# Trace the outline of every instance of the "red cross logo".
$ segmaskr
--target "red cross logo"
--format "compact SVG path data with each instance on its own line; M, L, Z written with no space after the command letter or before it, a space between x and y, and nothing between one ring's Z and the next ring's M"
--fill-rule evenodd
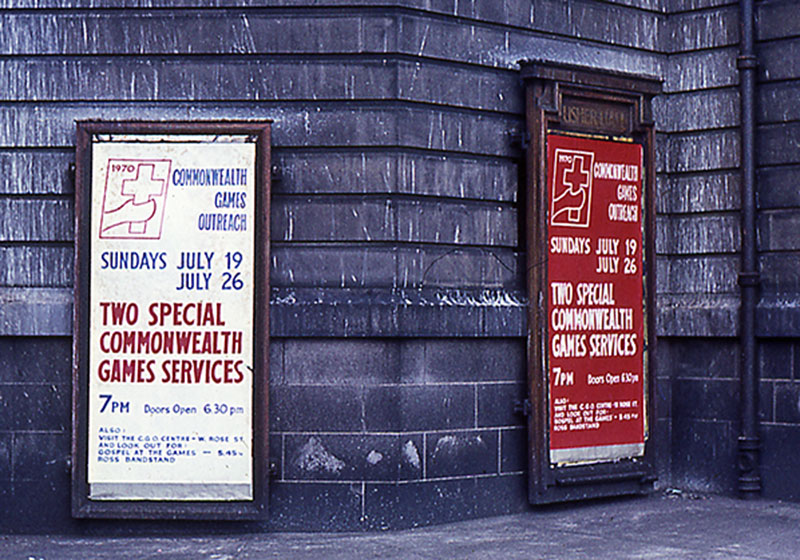
M582 152L571 150L557 149L554 160L553 187L551 195L551 225L573 227L588 227L591 207L592 183L591 171L594 159L594 154L590 152Z
M171 160L135 160L109 159L100 228L100 238L109 238L159 239L161 234Z

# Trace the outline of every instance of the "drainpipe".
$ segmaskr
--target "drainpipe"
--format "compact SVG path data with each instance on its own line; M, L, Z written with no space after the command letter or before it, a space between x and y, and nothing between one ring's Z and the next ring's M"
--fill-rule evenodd
M758 497L761 489L759 458L758 411L757 401L758 373L756 365L755 310L759 276L756 250L755 195L755 120L754 105L757 62L753 46L753 0L740 0L740 54L737 61L740 77L741 119L741 170L742 174L741 189L741 268L738 279L741 291L741 322L740 335L741 357L741 421L738 447L739 493L745 499Z

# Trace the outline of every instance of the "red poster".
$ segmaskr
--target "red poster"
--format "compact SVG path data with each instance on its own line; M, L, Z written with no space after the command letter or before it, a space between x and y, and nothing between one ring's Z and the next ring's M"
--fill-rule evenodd
M553 463L593 462L640 456L644 454L645 420L643 267L642 258L642 146L633 143L547 135L548 252L547 325L549 389L550 459Z

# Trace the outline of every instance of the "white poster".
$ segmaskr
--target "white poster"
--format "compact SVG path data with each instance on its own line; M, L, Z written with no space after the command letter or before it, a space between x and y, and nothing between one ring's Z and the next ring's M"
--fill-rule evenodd
M249 500L253 498L253 437L252 425L255 226L256 143L247 136L174 136L130 135L95 139L92 143L92 205L89 312L88 470L89 498L95 500Z

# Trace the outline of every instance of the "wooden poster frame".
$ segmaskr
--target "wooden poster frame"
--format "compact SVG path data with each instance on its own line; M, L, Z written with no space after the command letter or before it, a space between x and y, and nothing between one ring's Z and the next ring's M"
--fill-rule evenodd
M532 61L521 64L526 106L526 188L523 194L528 262L527 277L529 303L528 322L529 436L529 502L536 504L645 492L651 489L655 476L655 452L653 438L655 393L652 373L655 337L655 255L654 236L655 136L650 100L661 91L661 81L651 77L598 70L571 65ZM636 143L641 145L643 154L642 243L644 262L641 268L644 296L644 407L646 431L643 456L557 463L551 461L549 438L550 421L548 359L548 237L547 138L551 134L598 140Z
M72 516L79 518L187 519L261 519L267 514L268 471L269 287L270 143L271 123L263 121L163 122L141 121L82 121L77 123L75 190L75 263L73 341L72 449ZM146 138L147 143L167 145L170 141L211 145L224 136L240 138L240 142L254 144L255 150L254 200L253 223L247 227L247 236L252 235L252 284L245 287L253 303L253 327L242 332L252 336L252 369L251 438L250 489L252 497L215 497L145 498L122 495L111 499L95 499L91 497L88 473L90 325L92 309L91 275L93 259L100 258L93 252L91 227L94 197L101 195L93 191L93 152L98 142L112 142L119 138Z

